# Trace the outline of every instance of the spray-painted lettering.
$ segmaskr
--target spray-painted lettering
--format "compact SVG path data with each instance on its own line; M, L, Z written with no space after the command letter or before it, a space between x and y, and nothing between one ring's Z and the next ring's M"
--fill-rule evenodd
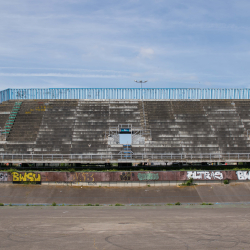
M187 171L187 177L188 179L193 178L195 180L199 180L203 179L208 180L222 180L223 178L223 174L219 171L210 172L206 171Z
M32 181L30 182L41 182L41 175L37 173L22 173L14 172L12 173L13 177L13 182Z
M131 180L131 176L134 176L134 173L128 172L122 172L122 174L120 176L120 180L122 180L126 181Z
M159 178L159 177L158 173L138 173L138 178L140 181L145 180L158 180Z
M0 173L0 181L7 181L8 176L7 173Z
M245 171L237 171L236 174L237 174L238 180L250 180L250 170L249 172Z

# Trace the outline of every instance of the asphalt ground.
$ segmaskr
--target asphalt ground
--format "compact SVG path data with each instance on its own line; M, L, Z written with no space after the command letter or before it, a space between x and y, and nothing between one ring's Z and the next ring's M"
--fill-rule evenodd
M69 249L110 250L124 250L181 249L249 249L250 243L250 205L234 204L232 205L214 205L210 206L192 205L168 206L125 206L121 207L107 206L94 207L78 206L62 206L58 207L46 206L18 206L8 206L0 207L0 249L17 250Z
M223 185L225 184L205 185L200 185L188 187L179 187L175 186L161 187L91 187L69 186L56 186L12 184L0 184L0 203L25 204L51 204L55 202L58 204L85 204L89 203L94 204L114 204L118 203L125 204L159 204L174 203L178 202L185 203L199 204L203 202L222 203L229 203L250 202L250 182L244 182L246 183Z

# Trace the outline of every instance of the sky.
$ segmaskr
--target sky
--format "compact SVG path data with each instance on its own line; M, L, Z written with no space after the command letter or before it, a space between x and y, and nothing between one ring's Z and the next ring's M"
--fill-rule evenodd
M129 0L123 1L113 0L9 0L0 0L0 89L13 88L129 88L141 87L133 80L149 80L142 86L146 88L250 88L250 1L244 0L205 0Z

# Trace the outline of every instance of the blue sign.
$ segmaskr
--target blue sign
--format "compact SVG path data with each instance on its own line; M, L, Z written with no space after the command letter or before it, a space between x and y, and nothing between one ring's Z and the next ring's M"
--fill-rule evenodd
M121 129L121 132L130 132L130 129L128 128L124 129Z

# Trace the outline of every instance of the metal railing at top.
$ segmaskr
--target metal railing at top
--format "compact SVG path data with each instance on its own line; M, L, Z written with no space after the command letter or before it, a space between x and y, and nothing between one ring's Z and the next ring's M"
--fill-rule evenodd
M49 162L66 162L64 161L73 162L100 162L115 161L124 160L124 156L121 154L0 154L0 162ZM250 153L236 153L206 154L151 154L146 153L144 154L137 154L135 153L129 157L128 161L148 161L152 162L156 161L169 162L218 162L233 161L237 162L242 161L250 161Z
M0 104L4 101L10 100L41 99L135 99L139 100L144 99L189 99L193 100L202 99L250 99L250 89L244 89L230 88L218 89L210 88L212 89L190 88L48 88L46 89L7 89L0 92Z

